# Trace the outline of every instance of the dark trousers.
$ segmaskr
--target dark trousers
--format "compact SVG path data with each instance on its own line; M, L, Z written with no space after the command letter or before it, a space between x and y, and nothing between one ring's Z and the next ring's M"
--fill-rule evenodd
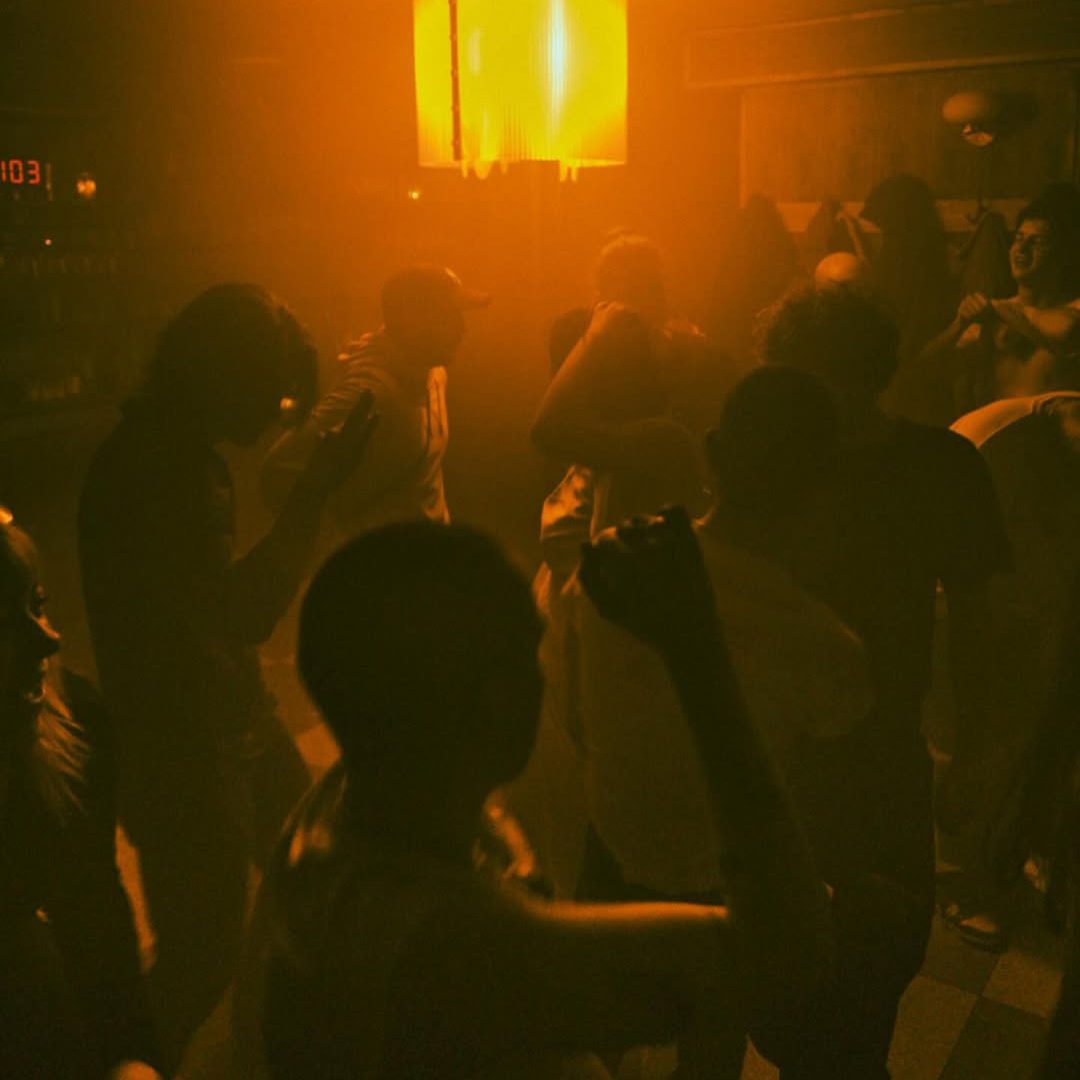
M618 862L590 824L587 829L582 869L576 898L580 901L606 903L679 902L718 905L725 901L719 893L676 896L668 895L626 881ZM737 1080L741 1073L746 1047L745 1035L741 1031L727 1030L720 1032L698 1031L678 1041L679 1068L675 1076L689 1080ZM608 1062L613 1075L618 1072L618 1062Z
M286 818L311 781L302 758L277 716L261 720L256 736L240 755L207 746L201 755L186 753L182 762L156 756L124 761L128 782L122 786L121 814L125 829L138 851L141 881L150 921L156 935L156 958L149 975L150 990L168 1072L177 1067L189 1038L215 1007L234 975L242 947L251 865L264 866Z
M837 953L837 985L831 1000L821 1005L817 1038L808 1045L805 1060L782 1070L783 1080L879 1080L889 1077L887 1062L900 999L924 961L934 911L933 780L931 760L919 732L917 709L909 715L866 724L854 737L816 742L806 747L789 782L823 877L834 886L833 910Z

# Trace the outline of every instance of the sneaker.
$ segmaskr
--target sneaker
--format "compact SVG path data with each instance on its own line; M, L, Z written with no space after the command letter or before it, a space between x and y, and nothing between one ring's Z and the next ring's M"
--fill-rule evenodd
M996 917L989 912L952 900L939 903L938 908L939 914L944 923L970 945L983 951L994 953L1003 952L1007 946L1007 936L1003 927Z

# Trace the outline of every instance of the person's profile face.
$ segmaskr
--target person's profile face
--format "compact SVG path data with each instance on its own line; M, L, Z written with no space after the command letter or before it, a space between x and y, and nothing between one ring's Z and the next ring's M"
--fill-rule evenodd
M51 625L45 610L45 594L40 584L33 549L20 533L10 531L0 542L0 743L7 745L27 736L32 729L32 723L44 700L49 659L58 651L60 638Z
M1050 223L1044 220L1029 219L1022 222L1015 231L1009 251L1010 266L1013 277L1019 283L1040 283L1055 275L1057 268L1057 259Z

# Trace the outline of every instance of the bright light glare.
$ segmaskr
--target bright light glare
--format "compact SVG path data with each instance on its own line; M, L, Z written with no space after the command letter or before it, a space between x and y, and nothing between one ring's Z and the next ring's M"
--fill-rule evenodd
M564 177L582 167L622 164L626 161L627 38L626 0L457 0L462 159L454 157L450 25L448 0L414 0L414 28L420 165L459 167L485 176L493 166L524 160L558 161Z

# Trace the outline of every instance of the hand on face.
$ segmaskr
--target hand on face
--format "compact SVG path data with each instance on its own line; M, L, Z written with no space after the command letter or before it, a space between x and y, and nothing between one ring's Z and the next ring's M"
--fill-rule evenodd
M642 322L641 316L631 307L620 301L610 300L600 302L595 305L586 335L589 339L594 339L632 332L641 326Z

